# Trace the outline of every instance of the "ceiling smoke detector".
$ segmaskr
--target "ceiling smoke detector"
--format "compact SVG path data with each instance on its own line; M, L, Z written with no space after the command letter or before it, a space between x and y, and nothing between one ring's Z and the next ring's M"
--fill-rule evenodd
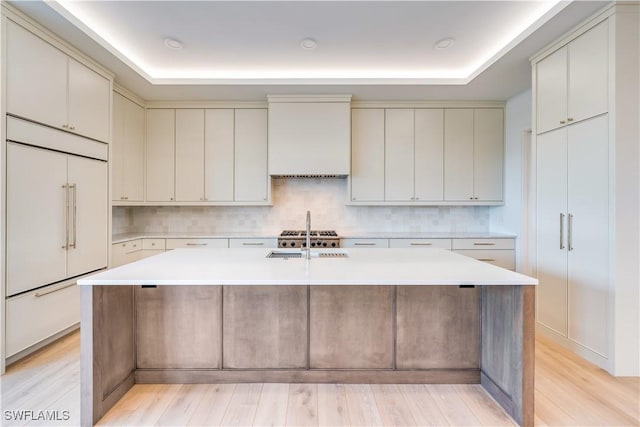
M455 42L453 38L447 37L449 38L445 38L438 41L434 44L434 48L440 50L447 49L453 46Z
M165 38L164 41L165 46L169 48L174 50L178 50L183 48L183 44L178 40L171 38Z
M300 45L303 49L308 50L312 50L316 48L317 47L317 43L314 39L310 38L306 38L301 41Z

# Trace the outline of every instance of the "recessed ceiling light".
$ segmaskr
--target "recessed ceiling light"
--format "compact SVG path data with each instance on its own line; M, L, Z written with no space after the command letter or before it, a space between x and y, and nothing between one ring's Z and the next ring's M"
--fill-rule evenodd
M304 38L300 44L301 47L306 50L312 50L316 48L317 47L317 43L314 39L310 38Z
M455 43L453 38L448 37L440 40L435 43L434 46L435 49L446 49L452 47Z
M178 50L183 48L183 44L178 40L171 38L165 38L164 41L165 46L171 49Z

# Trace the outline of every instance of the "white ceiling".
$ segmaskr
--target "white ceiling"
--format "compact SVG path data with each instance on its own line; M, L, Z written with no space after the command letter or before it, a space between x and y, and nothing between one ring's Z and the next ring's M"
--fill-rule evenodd
M34 1L12 3L116 73L116 81L148 100L231 100L264 100L267 93L352 93L356 99L506 99L530 87L529 56L603 6L607 2L481 1L287 1L65 1L59 3ZM450 49L434 49L436 41L450 36L456 41ZM166 37L182 41L184 49L172 50L163 45ZM317 41L317 49L305 50L299 45L305 37Z

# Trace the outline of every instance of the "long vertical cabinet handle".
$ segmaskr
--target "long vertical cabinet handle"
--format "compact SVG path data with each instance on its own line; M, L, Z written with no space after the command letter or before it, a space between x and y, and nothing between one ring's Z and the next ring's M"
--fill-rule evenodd
M564 240L564 219L565 215L562 213L560 213L560 234L559 232L560 238L560 243L559 247L561 251L562 250L565 249Z
M77 185L72 183L69 187L73 190L73 221L72 225L73 237L72 244L71 242L70 247L75 249L77 246Z
M67 250L69 247L69 186L65 183L62 187L65 191L65 245L61 248Z
M568 214L568 249L569 251L573 251L573 239L572 234L573 224L573 214Z

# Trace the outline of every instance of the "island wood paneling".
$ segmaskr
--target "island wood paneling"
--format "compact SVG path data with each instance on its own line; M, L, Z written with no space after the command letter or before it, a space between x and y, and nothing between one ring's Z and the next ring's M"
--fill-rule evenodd
M202 369L206 368L217 369L221 368L221 315L222 311L221 300L222 286L160 286L153 288L137 286L135 290L136 306L136 332L137 366L140 369L174 368L183 369L193 368Z
M518 423L524 426L532 426L534 422L534 398L533 394L534 384L534 296L535 288L531 286L482 286L482 326L481 375L481 384Z
M398 286L397 291L397 325L396 348L396 369L479 369L480 333L480 293L478 288L460 288L456 286Z
M394 286L310 286L310 367L324 369L392 369L394 362Z
M131 286L81 286L81 425L94 425L134 384L135 361L134 344L134 294Z
M224 286L223 367L233 369L307 368L307 286Z

